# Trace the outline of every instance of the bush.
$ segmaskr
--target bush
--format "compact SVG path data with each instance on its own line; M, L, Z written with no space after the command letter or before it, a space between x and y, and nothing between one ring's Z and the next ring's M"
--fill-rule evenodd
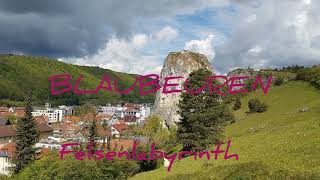
M301 71L297 73L297 75L296 80L300 80L307 81L313 86L319 89L320 89L320 66L316 66L312 68L308 68Z
M248 103L248 106L250 110L250 112L259 112L259 113L267 111L268 107L265 103L258 101L260 100L256 98L254 99L250 99Z
M233 110L237 110L241 108L241 103L240 98L237 98L234 104Z
M274 84L275 86L279 86L283 84L284 83L284 79L280 78L276 78L278 79L275 79Z
M67 155L64 160L59 160L59 155L55 152L48 152L50 153L45 155L39 160L37 160L28 166L20 173L14 176L13 179L23 180L28 179L54 180L57 179L93 179L102 180L106 179L110 180L121 179L128 179L128 177L132 176L139 171L139 165L134 161L129 161L125 159L116 159L111 161L104 159L98 161L85 159L82 161L76 160L72 155Z

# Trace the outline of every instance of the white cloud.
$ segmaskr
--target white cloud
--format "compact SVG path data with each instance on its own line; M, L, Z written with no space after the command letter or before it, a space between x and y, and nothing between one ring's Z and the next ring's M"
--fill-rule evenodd
M148 43L148 36L144 34L136 34L138 35L134 35L133 39L132 37L132 42L134 46L138 48L142 47Z
M319 15L320 1L310 0L284 0L280 1L276 0L270 0L266 1L261 1L257 4L253 6L249 3L242 3L241 6L234 6L237 10L237 15L234 19L229 21L233 29L226 43L215 47L216 56L215 67L222 71L227 71L231 67L245 67L249 66L280 67L294 64L305 65L320 64L320 44L318 42L320 38L320 20Z
M311 0L304 0L304 3L308 5L311 4Z
M257 54L259 54L262 50L262 48L261 47L257 45L258 46L253 47L253 48L248 50L248 53Z
M59 59L66 62L72 62L76 64L83 65L97 66L101 68L130 73L140 74L155 73L159 74L162 66L157 56L144 55L138 51L142 48L148 43L148 36L144 34L137 34L132 37L130 41L124 39L120 39L115 36L106 42L105 47L99 50L97 54L91 56L87 56L80 58L65 58Z
M247 23L248 22L249 23L255 21L257 17L256 18L256 14L253 14L249 16L246 18Z
M198 40L192 40L188 42L185 43L185 45L184 49L189 50L203 54L207 56L210 61L212 61L215 55L214 49L213 42L214 35L210 33L206 39Z
M178 35L178 30L175 29L169 26L167 26L165 27L155 34L157 40L162 41L170 42L171 41L177 37Z

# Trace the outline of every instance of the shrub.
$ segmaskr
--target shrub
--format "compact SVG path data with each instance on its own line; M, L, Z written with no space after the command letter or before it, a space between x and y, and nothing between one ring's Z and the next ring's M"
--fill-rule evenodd
M282 78L277 78L276 80L275 78L274 84L275 86L279 86L283 84L284 83L284 79Z
M46 154L39 160L34 161L33 163L29 165L19 174L15 175L13 179L19 179L23 180L28 179L39 179L43 180L62 179L93 179L102 180L106 179L110 180L121 179L126 179L139 171L139 165L134 161L129 161L125 159L115 159L111 161L104 159L98 161L85 159L82 161L76 160L72 155L67 155L64 160L60 160L58 154L55 152L50 152Z
M248 103L248 106L250 110L250 112L259 112L259 113L267 111L268 107L265 103L261 102L260 101L260 100L256 98L254 99L250 99Z
M237 110L241 108L241 103L240 98L237 98L234 104L233 110Z
M319 89L320 89L320 66L316 66L312 68L308 68L298 72L297 75L296 80L300 80L307 81L313 86Z

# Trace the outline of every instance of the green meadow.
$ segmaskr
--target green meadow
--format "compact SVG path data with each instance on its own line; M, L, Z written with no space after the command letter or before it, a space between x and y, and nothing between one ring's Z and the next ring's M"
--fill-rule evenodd
M320 91L313 87L308 82L292 81L279 86L272 86L267 94L263 94L260 89L245 96L241 99L242 105L241 109L234 111L237 121L226 128L225 135L226 140L232 139L231 153L236 153L240 156L238 161L233 159L223 160L223 153L218 160L210 159L212 160L202 159L194 160L190 157L180 161L175 161L169 173L165 167L151 171L138 174L131 178L132 180L167 179L255 179L320 179ZM249 110L247 106L249 99L257 97L267 103L269 107L268 111L263 113L247 113ZM300 112L298 110L308 108L308 112Z

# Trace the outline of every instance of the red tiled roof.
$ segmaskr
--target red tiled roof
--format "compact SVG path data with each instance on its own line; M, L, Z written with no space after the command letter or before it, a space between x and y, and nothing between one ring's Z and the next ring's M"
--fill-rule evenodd
M0 126L0 137L9 137L16 136L16 130L15 125L6 125L4 126ZM48 125L44 123L40 123L42 124L38 124L38 130L41 132L49 132L53 131L52 127L51 127Z
M10 137L15 136L15 126L13 125L6 125L4 126L0 126L0 137Z
M126 130L128 127L126 124L113 124L115 125L110 126L114 128L119 132Z
M137 117L135 116L124 116L124 121L127 122L136 122L137 121Z
M98 125L97 128L97 133L99 137L111 137L112 136L110 131L108 130L110 129L106 129L100 125Z
M15 148L16 144L14 142L10 142L12 143L9 143L1 148L0 147L0 152L1 156L2 154L6 154L8 157L12 158L15 154Z
M42 116L39 116L33 117L36 122L40 124L43 123L48 123L48 116L40 115Z
M125 121L121 119L121 121L120 119L118 124L125 124Z
M62 122L64 123L57 124L53 126L54 128L54 130L56 130L60 131L63 136L65 137L69 137L73 135L73 134L78 132L79 130L80 132L80 127L76 125L71 122Z
M105 119L111 119L112 117L113 116L106 114L102 114L104 115L98 115L97 118L98 120Z
M38 130L41 132L52 132L53 130L53 128L45 123L40 123L42 124L38 124Z

